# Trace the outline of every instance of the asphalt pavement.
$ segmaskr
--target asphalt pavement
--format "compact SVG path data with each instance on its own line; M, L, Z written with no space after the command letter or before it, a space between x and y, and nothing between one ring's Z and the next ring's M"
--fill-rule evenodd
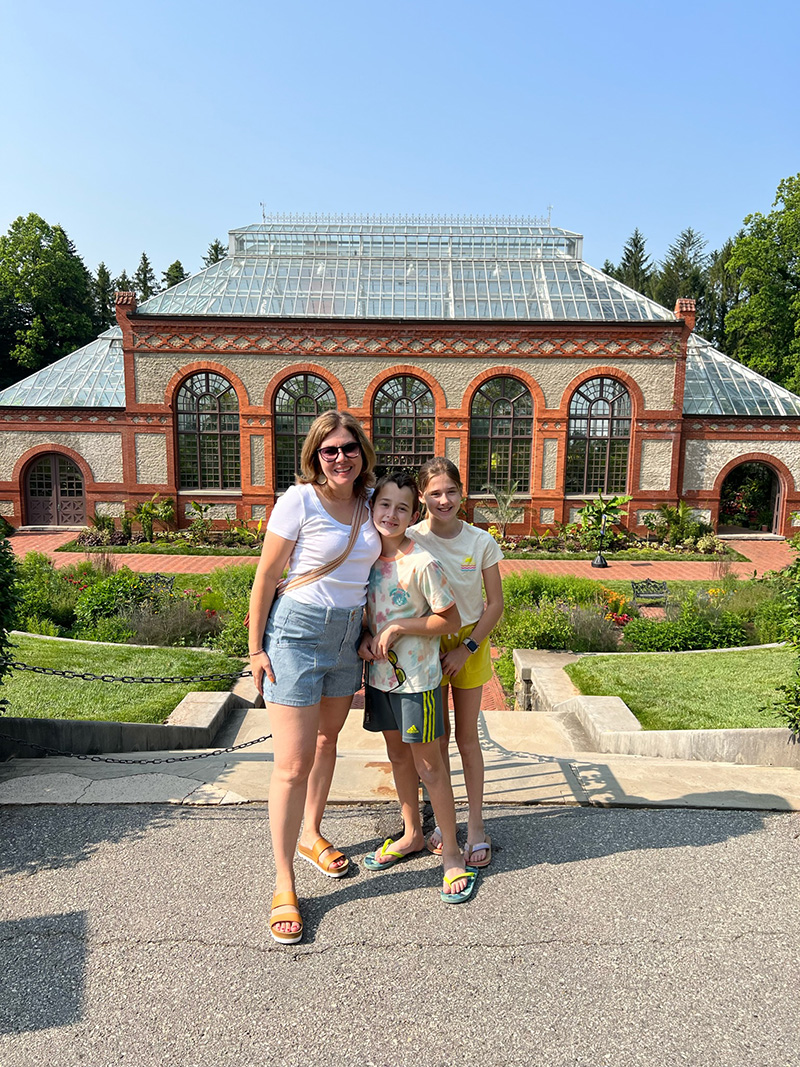
M352 857L352 874L333 882L300 863L298 888L307 934L297 947L277 946L266 928L273 874L266 806L90 805L0 807L0 1062L5 1067L118 1067L188 1067L333 1064L366 1067L448 1067L458 1064L645 1067L795 1067L800 1061L800 1018L798 1006L800 814L687 808L491 807L487 826L495 845L494 864L481 874L472 900L460 906L440 902L438 863L426 852L378 875L364 869L363 856L398 830L396 805L333 807L325 822L327 835Z

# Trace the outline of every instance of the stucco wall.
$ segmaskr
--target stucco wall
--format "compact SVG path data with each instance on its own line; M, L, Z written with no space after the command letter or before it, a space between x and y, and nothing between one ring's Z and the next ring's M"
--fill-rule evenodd
M647 491L670 490L670 477L673 454L673 442L669 440L658 441L647 439L642 442L639 486L640 490Z
M10 517L14 515L14 503L10 500L0 500L0 515Z
M460 440L457 438L445 438L445 457L457 466L460 466Z
M42 445L52 445L55 452L61 447L68 448L79 454L89 466L94 482L121 482L123 474L122 457L122 436L117 433L32 431L4 431L0 436L0 480L11 480L15 463L27 450Z
M264 440L263 436L254 436L250 436L250 464L251 484L254 486L265 486Z
M541 489L555 489L557 474L558 444L558 439L545 439L543 442L543 460Z
M540 522L543 524L553 524L555 521L555 509L553 508L544 507L540 509Z
M237 508L235 503L217 503L211 505L205 512L203 517L209 519L226 519L224 518L236 519ZM197 514L191 502L184 503L184 514L187 518L192 519L196 518Z
M671 407L674 389L675 363L670 359L603 359L604 366L615 367L628 373L635 379L644 394L646 408L663 410ZM596 359L554 358L509 359L503 364L525 371L536 380L544 392L548 408L559 408L568 384L577 375L596 365ZM217 353L207 354L208 361L226 364L242 381L252 404L261 406L268 382L279 372L295 363L303 363L308 358L300 351L294 358ZM491 366L486 359L425 357L418 361L420 367L434 376L444 390L448 407L462 407L465 390L471 381ZM186 364L187 359L176 354L154 355L141 353L136 355L137 402L145 404L163 404L169 380ZM359 407L363 405L365 390L374 377L397 364L397 358L344 358L337 356L330 359L328 366L345 388L348 406ZM193 354L192 361L203 361L203 355Z
M123 516L125 512L125 505L121 502L110 502L98 501L95 506L95 512L99 515L119 518Z
M717 477L726 464L739 458L743 453L760 452L779 460L792 471L796 487L800 478L800 442L790 441L749 439L745 440L688 440L684 446L685 461L682 491L699 490L711 490Z
M165 434L145 433L136 433L135 438L136 470L137 482L141 484L158 484L167 482L167 465L166 438Z

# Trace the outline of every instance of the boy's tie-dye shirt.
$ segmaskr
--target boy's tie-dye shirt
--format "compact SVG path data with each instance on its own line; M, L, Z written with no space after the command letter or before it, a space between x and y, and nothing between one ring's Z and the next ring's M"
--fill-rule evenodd
M374 635L389 623L406 618L420 617L445 611L455 603L455 597L440 565L427 551L413 543L405 554L394 560L380 556L372 567L367 594L367 616L370 632ZM442 674L439 656L440 636L403 635L394 642L392 649L397 657L397 665L407 677L400 686L394 667L388 660L378 661L368 665L367 682L377 689L404 693L429 691L440 683Z

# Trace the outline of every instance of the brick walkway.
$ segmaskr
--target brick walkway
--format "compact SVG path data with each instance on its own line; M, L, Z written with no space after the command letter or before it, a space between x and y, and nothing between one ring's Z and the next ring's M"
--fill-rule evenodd
M794 553L785 541L753 539L733 542L736 548L748 561L729 564L718 561L703 562L667 561L617 562L603 570L592 568L590 560L505 560L500 565L501 575L530 570L556 575L577 575L601 580L606 579L702 580L719 581L728 571L744 579L786 566L794 559ZM117 554L110 557L118 564L142 573L205 574L219 568L249 561L255 562L257 557L225 557L140 554ZM32 551L43 552L51 558L56 566L63 567L86 558L82 553L59 553L54 550L76 537L74 532L60 532L51 534L17 533L9 540L19 558ZM509 707L497 676L493 675L492 680L484 687L483 710L501 710Z

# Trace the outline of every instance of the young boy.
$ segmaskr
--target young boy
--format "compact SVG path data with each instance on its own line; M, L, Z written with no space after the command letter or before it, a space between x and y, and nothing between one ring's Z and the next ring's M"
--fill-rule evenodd
M465 869L457 841L453 792L438 740L444 733L439 646L440 635L458 631L460 624L455 598L437 560L406 536L406 528L417 520L418 496L416 481L409 472L397 471L380 478L371 500L373 524L382 538L382 553L371 570L367 601L368 632L362 638L359 654L367 663L364 728L384 734L404 821L404 834L396 841L388 839L380 849L366 857L365 864L371 871L389 868L425 846L418 801L418 780L426 786L442 836L444 879L441 897L447 903L458 903L470 898L477 872Z

